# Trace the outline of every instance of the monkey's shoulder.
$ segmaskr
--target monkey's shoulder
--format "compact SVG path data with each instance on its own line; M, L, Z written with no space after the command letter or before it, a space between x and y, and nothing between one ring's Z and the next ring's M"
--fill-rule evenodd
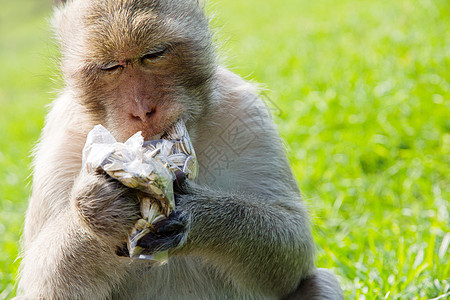
M269 109L255 86L230 71L220 67L217 72L217 77L219 82L213 109L210 109L209 122L204 122L198 130L195 147L200 167L198 181L223 188L234 187L257 192L261 192L261 184L269 184L278 191L284 191L289 190L297 192L297 187L286 158L284 147L273 120Z

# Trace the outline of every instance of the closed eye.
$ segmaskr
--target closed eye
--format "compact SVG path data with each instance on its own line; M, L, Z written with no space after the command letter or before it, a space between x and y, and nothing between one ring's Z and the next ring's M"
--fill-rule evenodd
M111 63L104 65L100 67L101 70L109 72L113 72L121 70L124 67L118 62L111 62Z
M155 61L160 59L163 58L167 51L167 48L165 47L163 48L162 48L154 50L148 52L142 56L142 60L145 61L143 60Z

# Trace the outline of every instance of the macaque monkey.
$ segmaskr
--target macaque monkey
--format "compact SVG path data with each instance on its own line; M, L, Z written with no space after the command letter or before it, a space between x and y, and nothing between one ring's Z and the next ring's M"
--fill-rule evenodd
M18 287L18 297L24 299L333 299L343 299L342 292L333 273L314 266L314 247L307 212L288 164L280 138L267 110L254 87L219 64L203 10L197 0L74 0L56 5L53 21L61 52L61 66L65 88L53 103L34 156L33 190L25 220L23 251ZM185 120L199 163L199 174L196 182L182 181L176 190L176 208L169 218L156 223L157 233L144 240L142 246L150 249L169 250L169 263L161 265L144 260L132 260L127 256L125 244L139 213L138 193L100 172L89 172L82 165L82 151L88 132L97 124L103 124L121 143L140 130L146 140L155 139L179 119Z

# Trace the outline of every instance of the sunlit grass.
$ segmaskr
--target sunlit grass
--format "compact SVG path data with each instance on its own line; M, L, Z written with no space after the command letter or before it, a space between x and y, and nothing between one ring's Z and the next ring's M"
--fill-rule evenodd
M292 166L312 215L318 256L316 265L332 269L339 277L348 299L430 299L450 292L450 257L448 245L450 240L449 196L450 160L450 73L449 69L450 43L450 7L447 1L375 1L287 0L283 1L223 0L208 6L208 11L216 11L214 23L219 40L228 39L221 47L226 56L225 63L240 75L266 85L267 97L275 109L275 120L285 141ZM50 5L43 2L1 0L0 21L0 115L0 299L11 297L17 265L18 242L28 195L29 153L38 137L46 111L44 107L55 95L51 92L58 87L48 79L54 71L50 57L56 53L49 39L50 34L45 19L49 14Z

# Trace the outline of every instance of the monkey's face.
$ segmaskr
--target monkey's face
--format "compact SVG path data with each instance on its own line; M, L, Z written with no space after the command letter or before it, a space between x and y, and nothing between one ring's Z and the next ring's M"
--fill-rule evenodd
M211 87L211 80L215 67L213 50L211 46L207 20L195 1L118 1L108 0L83 3L71 2L62 14L68 18L59 18L59 23L62 45L62 58L63 74L68 85L77 95L81 102L91 113L94 118L106 127L120 140L125 140L136 132L141 130L145 139L151 139L162 133L180 118L185 120L199 116L207 104ZM78 18L73 18L71 14L76 14Z

